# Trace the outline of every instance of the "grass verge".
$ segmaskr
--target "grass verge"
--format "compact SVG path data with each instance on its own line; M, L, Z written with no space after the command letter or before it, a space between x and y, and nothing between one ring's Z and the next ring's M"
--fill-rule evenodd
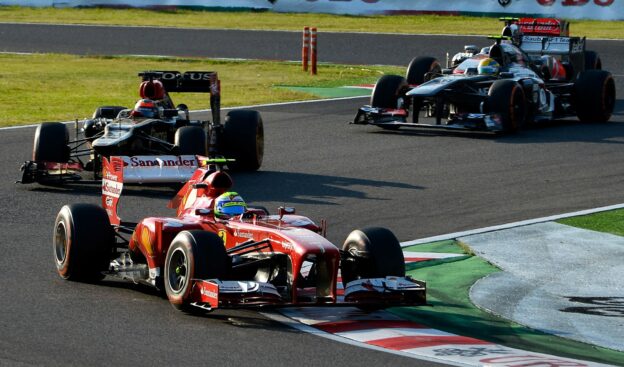
M559 223L586 229L609 233L621 236L624 236L624 209L620 209L593 214L562 219L557 221Z
M128 25L170 27L277 30L300 31L303 25L315 26L322 32L370 32L416 34L476 34L481 35L498 34L503 26L497 18L458 16L424 15L398 15L356 16L323 14L256 12L222 12L180 9L174 10L117 9L103 8L44 8L10 7L0 7L0 17L3 22L21 22L44 23ZM592 38L605 38L624 39L624 21L571 20L571 33Z
M329 64L319 65L319 73L316 77L302 72L299 64L284 62L256 61L231 61L196 59L135 57L101 57L48 54L0 54L0 62L3 67L0 73L0 103L3 107L0 111L0 126L79 119L90 116L97 107L103 105L118 105L132 107L138 98L139 72L145 70L213 70L219 72L222 88L222 106L226 107L311 99L318 98L314 93L279 87L285 85L324 88L375 82L384 73L404 73L397 67L339 65ZM175 103L185 103L192 109L204 109L209 107L209 98L204 93L171 94Z
M460 335L464 335L520 349L584 360L589 360L617 365L624 365L624 353L597 347L539 332L488 313L474 306L469 298L469 289L477 280L500 270L479 257L471 256L451 262L433 263L428 266L407 265L407 273L413 277L427 281L428 302L434 307L417 307L394 308L390 311L404 318L442 330ZM458 253L460 248L453 240L409 247L403 250L410 251L443 252Z

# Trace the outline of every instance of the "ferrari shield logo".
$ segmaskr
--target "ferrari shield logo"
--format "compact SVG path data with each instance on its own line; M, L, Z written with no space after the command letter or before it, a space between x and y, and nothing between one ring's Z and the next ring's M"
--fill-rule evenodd
M219 230L218 233L219 238L221 238L225 247L226 244L227 242L227 231L225 230Z

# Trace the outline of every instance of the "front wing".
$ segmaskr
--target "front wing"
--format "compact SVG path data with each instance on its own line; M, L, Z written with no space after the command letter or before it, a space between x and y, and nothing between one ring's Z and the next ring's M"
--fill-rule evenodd
M388 276L383 278L360 279L347 283L344 293L344 297L332 300L325 298L320 298L315 302L295 302L285 301L276 287L269 283L250 281L224 281L213 279L208 280L194 279L190 303L195 306L207 310L212 310L218 308L246 308L271 306L275 307L296 306L377 306L381 307L402 306L417 306L426 304L426 283L407 277Z
M451 130L473 130L499 132L504 131L499 114L472 113L458 114L447 120L441 121L437 121L433 118L428 119L431 123L424 121L410 122L408 118L408 111L404 109L392 110L368 106L363 106L358 111L354 119L350 124L373 125L388 129L396 129L400 127L425 128L435 128Z
M151 155L149 156L119 156L123 161L123 183L153 184L180 183L187 181L199 166L199 162L195 155ZM27 161L21 166L22 176L21 183L68 183L82 180L80 173L86 169L80 162L41 162Z

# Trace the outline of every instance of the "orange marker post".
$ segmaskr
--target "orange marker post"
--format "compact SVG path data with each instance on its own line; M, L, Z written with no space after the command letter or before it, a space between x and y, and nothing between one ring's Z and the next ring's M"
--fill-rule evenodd
M302 67L303 71L308 71L309 46L310 40L310 28L306 26L303 30L303 34L302 55Z
M311 28L310 37L311 38L310 45L310 54L311 70L311 74L316 76L317 72L317 30L316 26Z

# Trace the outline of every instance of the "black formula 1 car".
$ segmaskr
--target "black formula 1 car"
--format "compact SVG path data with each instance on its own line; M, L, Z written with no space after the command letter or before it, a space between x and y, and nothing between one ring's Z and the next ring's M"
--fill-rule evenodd
M259 112L252 110L231 110L222 125L220 113L220 82L216 72L202 71L191 71L183 73L175 71L146 71L138 74L142 81L139 90L141 98L133 110L118 106L104 106L97 109L92 118L75 124L75 137L70 141L68 125L57 122L50 122L39 125L35 133L32 160L24 163L21 168L22 172L21 183L65 183L83 179L82 171L92 171L95 180L101 179L102 157L121 156L124 162L124 176L127 183L174 183L187 181L199 165L196 155L211 156L225 155L236 160L228 168L242 170L258 170L262 163L264 148L263 122ZM183 103L175 107L168 92L210 93L211 121L191 120L188 108Z
M616 100L615 82L611 73L603 70L601 61L597 53L585 49L585 38L569 37L567 23L555 19L511 18L501 18L506 22L502 36L488 37L496 40L493 45L480 49L472 45L465 46L464 52L457 53L444 69L435 57L418 57L412 60L407 69L406 77L395 75L385 75L378 80L372 93L370 104L359 109L352 124L371 124L387 129L397 129L401 127L417 127L476 130L509 133L515 132L526 124L575 116L584 122L605 122L610 119ZM487 75L479 74L478 65L484 59L494 60L500 67L496 74Z

